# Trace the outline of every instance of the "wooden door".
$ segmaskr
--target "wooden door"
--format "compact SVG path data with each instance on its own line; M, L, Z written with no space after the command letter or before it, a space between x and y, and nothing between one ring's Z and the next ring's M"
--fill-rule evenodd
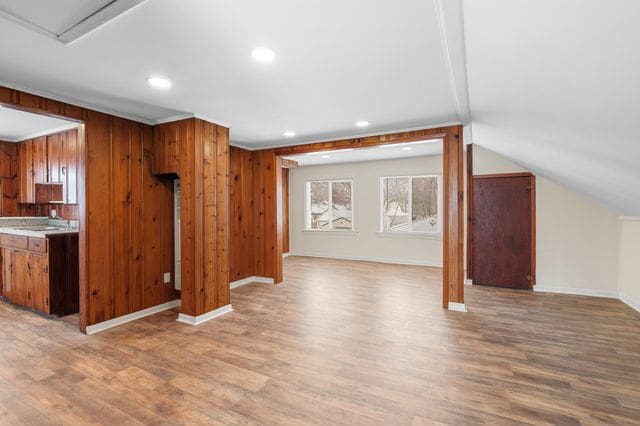
M535 176L528 173L479 176L473 176L472 251L473 283L475 284L523 289L531 289L535 282Z
M19 144L19 161L20 165L19 170L20 193L19 200L23 203L35 203L35 197L34 175L33 164L33 144L32 139Z

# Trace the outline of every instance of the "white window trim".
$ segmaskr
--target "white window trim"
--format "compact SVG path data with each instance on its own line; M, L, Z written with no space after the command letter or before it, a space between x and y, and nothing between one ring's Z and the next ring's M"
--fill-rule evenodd
M330 179L318 178L316 179L310 179L305 181L305 193L303 210L304 212L304 226L303 231L313 233L339 234L354 233L358 232L355 227L355 191L354 178L344 178ZM328 193L329 209L332 205L332 183L337 182L349 182L351 185L351 210L352 214L351 223L351 229L333 229L333 223L330 221L331 228L327 229L314 229L310 227L310 220L311 216L309 210L311 205L310 198L310 184L313 182L329 182L329 195Z
M433 237L437 238L442 236L442 214L443 198L442 175L438 174L417 174L413 175L400 175L380 176L379 181L379 195L378 210L379 228L375 235L382 237L393 236L402 236ZM413 231L412 210L412 193L413 189L412 182L413 178L430 178L433 177L437 178L438 188L438 228L436 232L420 231ZM390 178L409 178L409 206L408 231L384 231L384 219L383 215L384 211L384 180Z

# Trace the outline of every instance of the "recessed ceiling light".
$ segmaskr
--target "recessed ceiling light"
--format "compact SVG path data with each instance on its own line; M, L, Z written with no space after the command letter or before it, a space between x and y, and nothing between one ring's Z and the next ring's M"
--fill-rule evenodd
M369 126L370 123L367 121L358 121L357 123L356 121L356 126L359 127L365 127Z
M257 47L259 48L255 48L252 52L252 55L255 60L259 62L272 62L275 58L275 52L272 50L268 48L262 47Z
M166 89L171 87L171 82L168 78L160 76L151 76L147 78L147 82L152 86L157 88Z
M331 157L328 155L324 155L320 158L327 159Z
M282 134L286 137L293 137L297 134L293 131L286 131Z
M402 150L407 151L412 150L412 147L403 147Z

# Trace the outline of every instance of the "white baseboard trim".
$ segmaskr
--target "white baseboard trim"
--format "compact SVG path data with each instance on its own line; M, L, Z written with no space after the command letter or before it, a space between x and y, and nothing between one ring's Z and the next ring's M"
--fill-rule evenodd
M637 311L640 312L640 300L634 298L623 293L619 293L619 298L621 301Z
M540 292L557 293L587 296L609 298L619 298L619 294L615 291L599 290L581 288L559 287L547 287L536 285L533 286L534 292Z
M450 302L448 304L448 310L452 311L461 312L467 312L467 309L465 304L464 303Z
M180 300L178 299L166 303L118 317L86 327L86 334L90 335L107 330L120 325L145 317L170 309L180 306Z
M288 253L283 253L282 257L285 258L290 256L291 254L291 252L286 252Z
M261 277L255 276L251 276L253 277L250 277L235 281L230 283L230 287L231 289L239 287L248 284L253 283L257 283L274 284L274 279L272 278Z
M341 256L329 255L318 253L290 252L290 256L314 257L319 258L336 259L341 260L364 261L372 262L418 266L422 266L442 268L442 264L437 264L433 262L425 261L380 258L355 256Z
M180 313L177 320L178 321L189 325L198 326L208 321L225 314L233 311L231 303L229 304L214 310L198 316L192 316Z
M464 278L466 279L464 279L464 284L467 285L473 285L473 280L469 279Z

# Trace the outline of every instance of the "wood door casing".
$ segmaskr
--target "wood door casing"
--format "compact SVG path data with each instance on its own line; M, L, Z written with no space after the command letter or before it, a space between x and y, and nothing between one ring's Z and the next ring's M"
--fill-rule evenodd
M529 173L473 176L472 251L473 284L525 289L531 289L535 282L535 176Z

